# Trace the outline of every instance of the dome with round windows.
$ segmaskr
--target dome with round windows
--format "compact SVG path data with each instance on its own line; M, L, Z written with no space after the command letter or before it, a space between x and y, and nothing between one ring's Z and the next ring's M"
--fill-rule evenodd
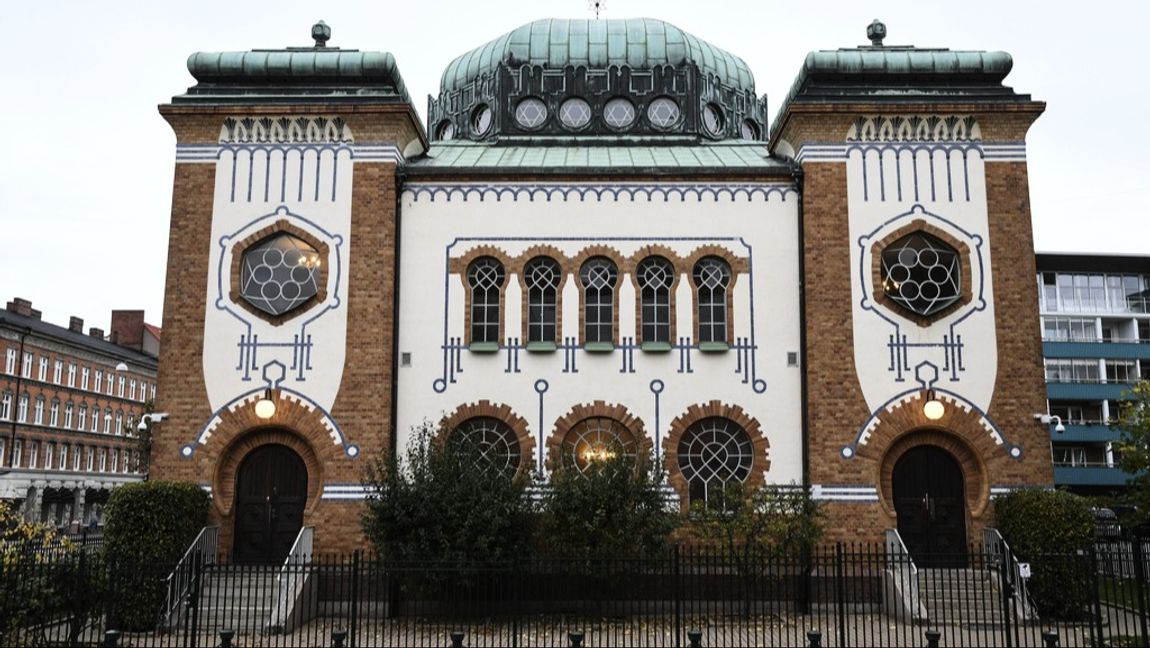
M584 137L671 136L713 140L732 139L760 140L766 130L765 101L756 98L753 76L742 59L659 19L546 19L530 22L455 58L442 75L439 96L430 103L428 130L433 140L468 139L490 141L548 136Z

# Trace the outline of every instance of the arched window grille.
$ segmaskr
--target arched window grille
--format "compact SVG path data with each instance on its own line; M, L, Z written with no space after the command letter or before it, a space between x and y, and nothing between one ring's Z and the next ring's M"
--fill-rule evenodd
M519 469L522 458L518 438L513 429L504 422L492 417L474 417L466 420L450 431L447 441L450 447L464 455L471 461L473 466L483 472L494 471L511 476Z
M708 417L699 420L690 425L679 440L677 451L678 467L688 486L690 503L702 502L707 506L723 507L724 488L729 484L745 482L749 477L753 462L753 446L747 431L733 421L722 417Z
M674 267L669 261L661 257L648 257L641 262L637 269L637 277L640 289L641 313L641 341L645 343L654 342L671 342L671 307L670 296L675 277Z
M584 343L614 343L614 289L618 279L618 270L615 264L605 257L593 257L584 263L580 270L580 279L584 295Z
M695 264L693 278L696 285L699 323L699 342L727 342L727 290L731 277L730 266L723 260L717 257L705 257Z
M494 257L480 257L470 264L467 271L467 281L471 294L471 342L487 342L500 343L500 307L501 291L505 278L504 266Z
M634 434L620 422L606 417L591 417L578 422L565 435L562 442L562 458L564 466L575 467L580 473L584 473L597 462L606 461L621 456L634 460L637 455L637 442Z
M524 269L524 278L527 289L528 317L528 342L555 342L557 338L558 300L558 290L562 273L560 266L555 260L547 257L537 257L528 262Z

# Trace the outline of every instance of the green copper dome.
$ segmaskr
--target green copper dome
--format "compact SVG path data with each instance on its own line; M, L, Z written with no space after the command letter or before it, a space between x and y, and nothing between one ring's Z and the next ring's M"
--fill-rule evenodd
M524 25L458 57L447 66L441 80L441 93L461 89L481 76L493 74L500 65L513 68L525 65L540 66L550 69L562 69L568 65L602 69L611 66L628 66L633 69L649 69L656 66L694 64L703 75L714 75L723 85L754 93L754 78L743 60L664 21L648 18L599 20L587 19L541 19Z

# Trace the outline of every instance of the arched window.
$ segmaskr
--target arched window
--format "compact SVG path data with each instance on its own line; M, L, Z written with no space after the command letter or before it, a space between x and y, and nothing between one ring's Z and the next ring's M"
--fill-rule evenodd
M696 286L699 324L699 343L716 342L727 343L727 290L731 277L730 266L723 260L717 257L705 257L695 264L693 272L693 279Z
M511 476L519 469L522 459L518 437L513 429L504 422L492 417L481 417L468 418L450 431L447 440L449 446L469 457L475 467L484 472L494 471Z
M601 343L612 344L614 340L614 288L618 279L618 270L615 264L605 257L593 257L585 262L580 270L580 278L584 299L584 342L588 344Z
M675 273L673 265L665 258L652 256L645 259L638 266L636 274L640 290L641 343L671 343L671 287L674 283Z
M633 432L620 422L608 417L591 417L578 422L565 434L562 443L562 460L564 466L576 468L580 473L584 473L597 462L612 459L620 455L633 460L637 457L638 442Z
M470 330L472 343L500 343L500 307L501 291L505 278L504 266L494 257L480 257L469 265L466 276L471 298L471 321Z
M528 342L555 343L558 336L557 324L558 318L558 290L562 273L560 266L555 260L547 257L536 257L528 262L524 269L524 280L527 290L528 320L527 318Z
M746 430L732 420L721 417L707 417L694 422L684 432L678 443L677 454L678 467L687 484L690 503L702 502L707 506L723 506L723 490L729 484L746 482L752 469L754 454L752 442Z

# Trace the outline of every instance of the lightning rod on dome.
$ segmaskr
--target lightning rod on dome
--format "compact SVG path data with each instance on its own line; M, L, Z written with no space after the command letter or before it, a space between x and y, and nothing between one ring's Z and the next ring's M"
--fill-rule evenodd
M601 11L605 10L605 2L601 0L588 0L588 9L595 12L595 19L599 19Z

